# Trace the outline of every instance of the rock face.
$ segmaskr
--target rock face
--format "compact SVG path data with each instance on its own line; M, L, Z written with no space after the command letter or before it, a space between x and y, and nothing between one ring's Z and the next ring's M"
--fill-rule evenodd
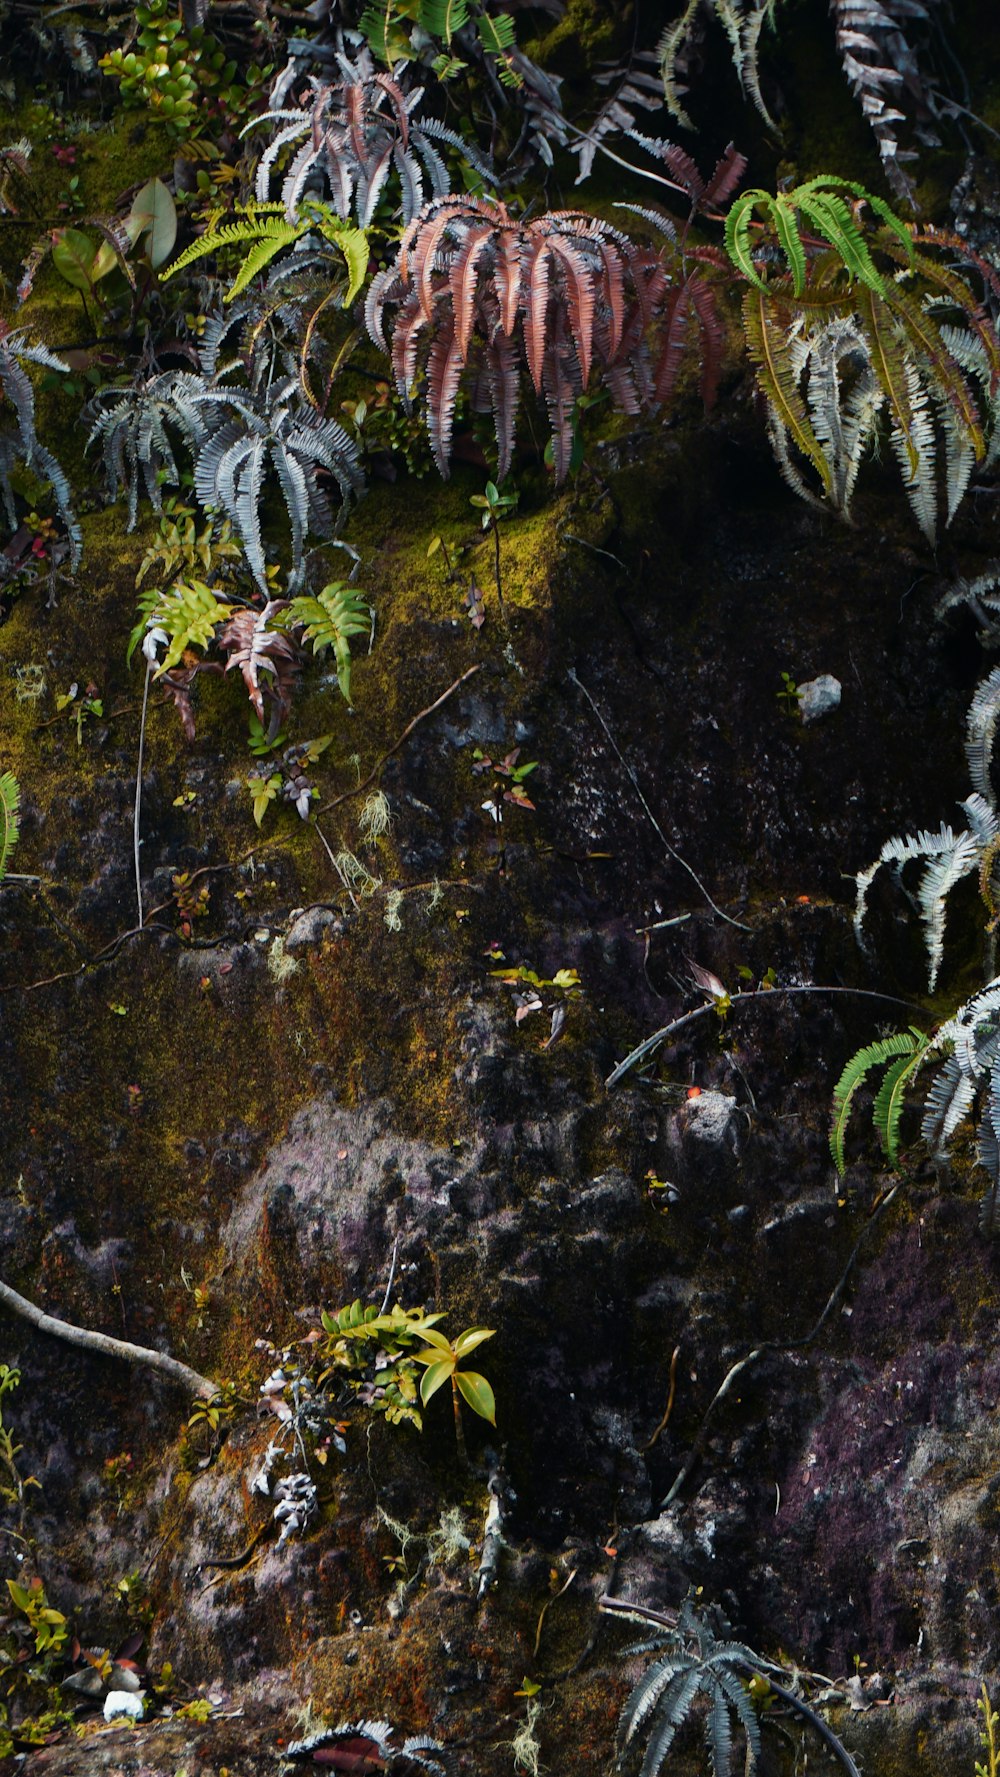
M901 749L902 706L886 662L919 645L933 665L919 682L925 725L955 726L967 692L929 636L900 644L890 590L877 640L865 615L871 694L814 749L774 703L737 602L711 642L691 614L683 676L670 650L680 594L652 581L633 588L629 620L594 650L575 613L582 586L568 563L552 568L546 619L524 607L532 687L484 674L417 732L383 774L396 822L369 872L404 887L397 931L383 917L388 886L353 908L310 853L276 851L266 880L239 869L213 879L208 944L189 942L164 917L104 964L24 994L26 969L61 974L44 908L13 889L5 899L8 996L26 1010L4 1028L10 1188L3 1210L10 1276L54 1311L182 1354L243 1396L224 1442L193 1427L166 1386L11 1329L24 1383L9 1412L43 1492L29 1510L47 1590L93 1644L115 1649L136 1620L120 1581L141 1573L145 1669L178 1674L169 1707L208 1691L245 1710L244 1751L218 1702L193 1752L180 1717L136 1729L147 1772L257 1767L260 1739L295 1738L294 1712L308 1699L326 1720L376 1718L456 1744L452 1770L506 1771L525 1669L554 1680L538 1730L553 1765L606 1755L629 1676L595 1610L604 1588L671 1609L691 1585L723 1605L752 1644L844 1682L839 1729L874 1768L965 1774L979 1678L1000 1653L993 1567L997 1283L970 1192L915 1175L886 1211L860 1156L838 1188L825 1142L828 1087L853 1045L872 1036L876 1003L768 990L812 981L906 989L920 952L880 904L882 973L865 976L850 933L841 867L876 852L886 824L868 760L887 740L903 808L946 805L952 779ZM251 1489L281 1424L252 1405L283 1351L307 1364L323 1307L381 1302L392 1270L394 1298L443 1312L450 1337L473 1325L496 1329L480 1358L498 1396L497 1431L465 1414L470 1470L461 1469L446 1388L428 1404L422 1434L344 1403L344 1454L331 1444L307 1531L278 1550L272 1498ZM865 565L851 533L820 539L809 516L780 505L797 553L822 550L828 591L807 646L794 604L771 600L784 659L849 655L852 618L838 585ZM107 848L99 784L73 836L74 883L60 914L106 945L115 937ZM513 740L519 724L539 758L535 814L513 810L498 833L466 755ZM693 960L754 998L720 1020L710 1006L668 1037L652 1067L608 1093L602 1081L639 1037L700 1005L677 989ZM658 817L723 916L669 853L563 666L567 648ZM173 854L194 869L222 845L228 806L224 771L200 788L199 842ZM491 1482L502 1487L504 1553L498 1585L474 1600ZM68 1744L37 1754L38 1771L77 1772L82 1754ZM147 842L168 858L180 840L152 803ZM123 1729L109 1726L85 1768L113 1770ZM752 580L754 514L732 516ZM423 693L371 737L383 751ZM758 547L774 571L772 527L761 520ZM271 966L276 938L296 968ZM501 977L522 964L541 985Z
M189 744L168 701L150 707L141 802L142 921L136 913L132 824L140 708L123 660L144 543L94 504L80 579L50 611L39 591L3 607L0 734L25 796L18 868L0 892L2 1276L57 1315L175 1355L232 1387L219 1425L154 1376L53 1343L11 1319L0 1354L22 1377L0 1400L14 1451L0 1447L4 1580L41 1578L80 1672L91 1648L132 1664L157 1718L34 1747L24 1768L50 1777L256 1777L315 1722L375 1721L444 1743L449 1773L501 1777L533 1721L543 1767L574 1774L608 1766L620 1706L640 1666L618 1658L630 1637L597 1614L605 1590L669 1611L695 1586L764 1657L794 1660L871 1777L970 1777L979 1686L1000 1664L998 1260L979 1230L971 1152L942 1181L907 1149L895 1193L859 1120L841 1181L827 1147L829 1091L849 1055L891 1021L933 1021L978 974L983 923L973 889L951 912L941 1000L923 1016L920 932L880 882L869 913L874 959L859 956L851 929L852 878L889 835L946 820L962 788L961 725L980 667L968 633L933 620L942 558L918 555L902 508L875 479L851 532L793 500L739 404L725 420L617 429L562 494L530 459L502 547L511 649L492 602L493 544L476 526L481 470L458 466L451 484L385 483L351 523L379 623L372 655L355 660L352 712L309 665L295 709L295 744L327 735L314 822L281 805L253 823L243 693L206 673ZM386 1300L441 1315L444 1335L491 1329L474 1358L496 1391L496 1427L454 1401L447 1377L416 1428L323 1372L323 1312ZM316 1491L306 1523L280 1547L274 1493L257 1485L273 1447ZM777 701L787 670L822 702L847 685L851 716L807 731ZM484 630L474 631L427 540L440 533L486 592ZM81 733L54 708L62 686L100 669L105 725ZM957 570L995 550L993 513L963 509L949 543ZM37 1652L26 1614L0 1629L18 1683ZM318 1430L273 1408L326 1388L335 1405ZM17 1697L15 1726L71 1699L53 1683ZM609 1091L614 1066L655 1029L661 1046ZM487 1524L504 1539L496 1585L482 1582ZM792 1767L774 1712L765 1727L772 1769ZM377 783L392 819L378 834L363 809ZM534 806L508 799L517 749ZM17 694L33 666L46 687L41 711ZM719 978L721 995L692 987L692 965ZM694 1731L675 1768L700 1768ZM288 1396L260 1389L283 1366Z

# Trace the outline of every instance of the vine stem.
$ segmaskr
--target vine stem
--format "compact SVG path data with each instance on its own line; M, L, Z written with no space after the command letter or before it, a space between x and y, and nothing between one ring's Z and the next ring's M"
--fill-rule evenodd
M761 1003L773 997L812 994L824 995L839 994L870 998L899 1006L919 1015L924 1015L924 1009L900 998L872 990L857 989L844 986L826 986L815 984L770 987L766 990L755 990L736 993L730 996L730 1008L750 1001ZM667 1038L693 1022L711 1013L717 1015L715 1002L707 1002L655 1031L624 1058L606 1079L605 1085L608 1090L617 1085L626 1073L653 1054Z
M0 1280L0 1302L39 1331L81 1348L91 1350L136 1365L143 1365L157 1370L186 1389L193 1397L211 1400L221 1393L217 1384L171 1356L109 1335L76 1326L46 1313Z

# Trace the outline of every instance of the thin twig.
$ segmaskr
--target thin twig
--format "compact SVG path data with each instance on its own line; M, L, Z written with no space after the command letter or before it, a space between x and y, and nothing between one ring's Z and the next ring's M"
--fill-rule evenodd
M389 1275L383 1300L379 1314L384 1315L388 1310L393 1285L395 1278L400 1236L397 1234L394 1241Z
M667 1402L661 1419L649 1440L641 1447L644 1452L654 1447L669 1421L675 1400L677 1363L681 1347L677 1345L673 1351L670 1364Z
M594 553L611 561L627 573L630 571L625 563L618 557L610 552L567 530L562 530L561 535L562 540L574 543L589 550Z
M366 778L351 790L342 793L318 809L316 814L324 814L367 790L380 774L385 765L400 749L418 725L444 705L460 687L482 669L478 662L457 678L440 697L412 718L396 741L380 759Z
M924 1009L900 998L872 990L857 989L843 986L810 985L775 986L765 990L749 990L729 995L729 1010L750 1001L761 1003L773 997L807 994L843 994L874 999L896 1005L923 1016ZM698 1007L659 1029L637 1046L623 1061L619 1063L605 1081L606 1089L615 1086L626 1073L650 1056L669 1037L691 1023L709 1014L718 1015L716 1004L712 1001Z
M135 1364L154 1368L184 1387L195 1397L211 1400L220 1394L219 1386L180 1361L164 1353L139 1346L109 1335L78 1327L48 1314L19 1294L10 1286L0 1280L0 1302L38 1330L81 1348L88 1349Z
M727 914L717 905L695 872L668 841L642 790L635 773L618 746L604 717L595 701L572 667L567 674L587 700L625 772L653 828L669 856L684 869L694 882L708 904L718 916L738 929L746 931L752 930L749 926Z
M577 1570L573 1569L559 1591L544 1601L538 1619L532 1658L537 1659L540 1646L544 1620L549 1607L566 1592L576 1578Z
M791 1341L764 1341L731 1367L706 1409L690 1452L659 1508L664 1511L673 1502L701 1454L710 1421L719 1402L725 1397L732 1385L747 1368L765 1354L784 1354L810 1345L819 1334L842 1295L853 1269L859 1252L870 1230L880 1218L901 1187L901 1181L889 1190L869 1219L854 1245L844 1269L815 1324L806 1335Z

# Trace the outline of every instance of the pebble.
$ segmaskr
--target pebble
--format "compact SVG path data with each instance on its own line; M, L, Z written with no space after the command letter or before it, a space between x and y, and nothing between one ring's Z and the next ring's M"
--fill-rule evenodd
M801 716L804 724L817 720L839 706L841 699L842 686L840 681L830 674L822 674L807 682L797 686L797 694Z

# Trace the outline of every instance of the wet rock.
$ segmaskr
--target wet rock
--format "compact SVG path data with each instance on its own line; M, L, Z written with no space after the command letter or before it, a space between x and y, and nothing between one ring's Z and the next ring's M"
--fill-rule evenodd
M285 951L291 953L315 947L332 927L336 933L343 929L343 925L329 908L317 906L292 914L289 928L284 940Z
M823 674L797 686L797 695L801 716L804 723L810 723L819 719L840 706L842 687L840 681L830 674Z

